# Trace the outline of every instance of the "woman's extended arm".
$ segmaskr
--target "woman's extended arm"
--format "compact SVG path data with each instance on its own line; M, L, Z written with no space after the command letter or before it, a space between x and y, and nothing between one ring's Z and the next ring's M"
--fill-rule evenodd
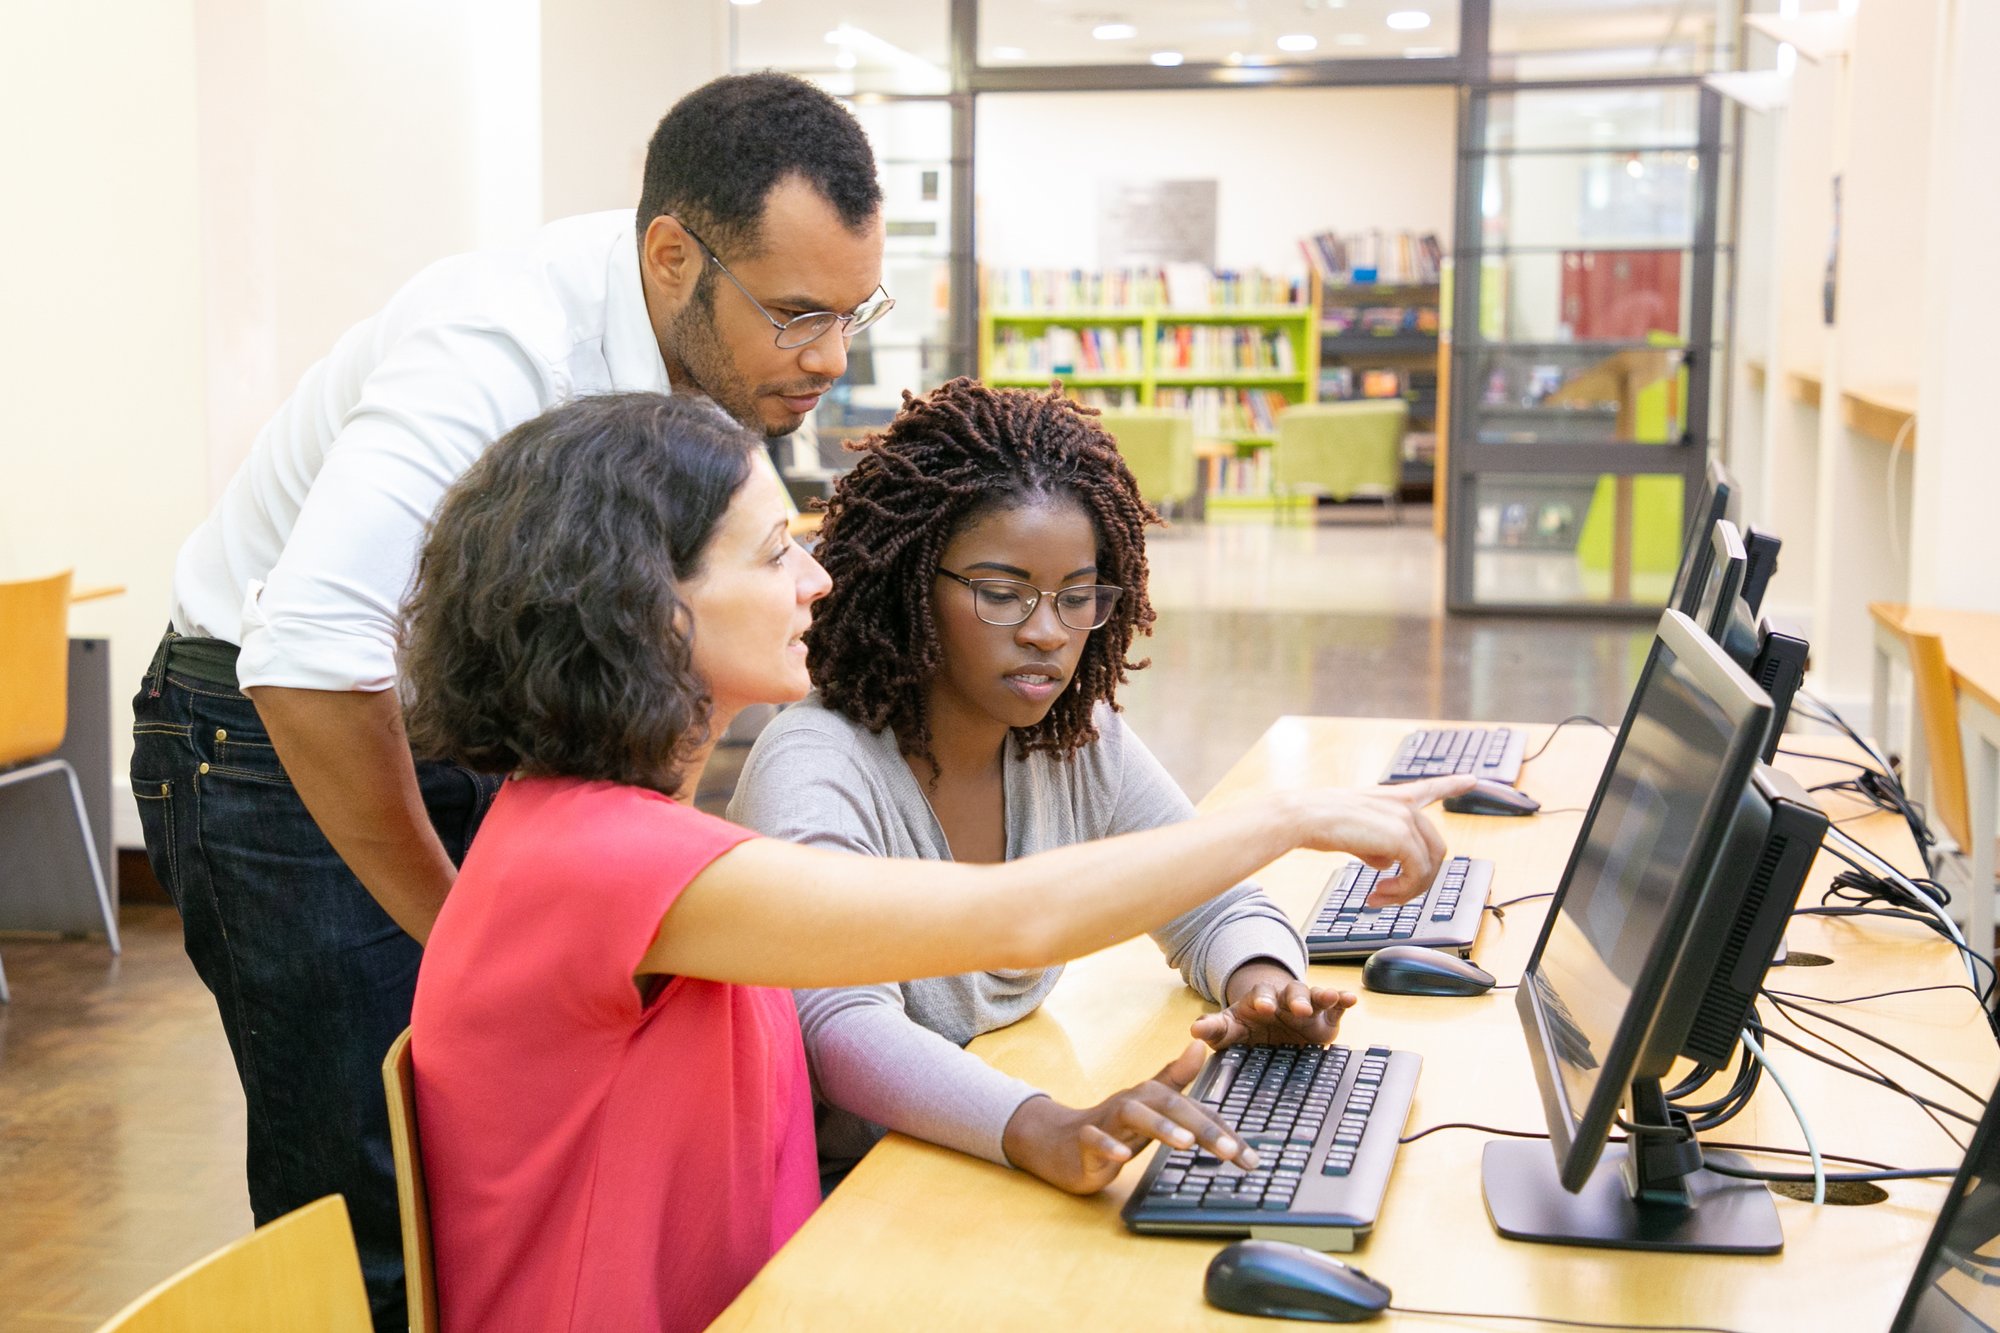
M638 970L750 984L820 987L1049 964L1095 951L1168 920L1295 847L1347 851L1379 869L1401 860L1404 872L1377 891L1382 900L1409 898L1427 887L1445 848L1421 807L1468 787L1467 778L1440 778L1369 792L1317 790L1275 794L1168 827L1054 850L996 866L859 858L763 839L742 844L705 868L676 899Z

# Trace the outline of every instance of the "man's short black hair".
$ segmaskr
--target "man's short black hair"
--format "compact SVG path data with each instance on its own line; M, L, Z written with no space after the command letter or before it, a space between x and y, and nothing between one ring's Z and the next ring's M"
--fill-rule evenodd
M881 210L882 197L871 147L855 118L830 95L796 76L769 71L721 77L685 96L662 118L649 144L636 224L641 238L654 217L671 214L731 258L756 254L760 245L759 226L770 190L787 177L798 174L831 204L848 228L859 231Z

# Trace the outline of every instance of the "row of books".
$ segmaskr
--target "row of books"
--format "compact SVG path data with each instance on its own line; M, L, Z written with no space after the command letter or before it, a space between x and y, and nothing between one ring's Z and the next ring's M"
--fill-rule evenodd
M1269 449L1258 449L1249 457L1211 456L1202 459L1204 492L1210 496L1269 496L1273 488Z
M1071 399L1086 406L1104 410L1137 409L1140 405L1137 387L1120 387L1069 388L1065 391Z
M1444 251L1435 233L1387 232L1377 229L1345 233L1328 230L1302 238L1299 245L1309 264L1327 286L1375 283L1430 283L1439 281Z
M1299 276L1269 274L1260 269L1215 271L1200 265L1177 264L1156 268L1129 268L1101 271L994 267L984 270L982 300L987 309L999 311L1092 308L1126 309L1161 308L1196 309L1309 305L1311 297L1306 279Z
M1288 374L1297 372L1297 359L1291 336L1283 330L1252 326L1178 326L1162 326L1156 335L1155 366L1161 371L1265 371Z
M1319 396L1322 401L1337 401L1357 399L1388 399L1402 397L1434 403L1436 392L1436 372L1425 370L1408 371L1390 368L1358 368L1343 366L1324 366L1319 381Z
M1034 334L1010 327L995 331L993 372L1004 375L1043 374L1140 374L1142 369L1142 345L1138 325L1120 327L1050 328Z
M1439 313L1436 305L1412 305L1408 306L1329 306L1323 309L1321 320L1322 331L1330 334L1384 336L1406 333L1433 335L1439 332Z
M1278 390L1201 387L1197 388L1160 388L1155 393L1154 406L1185 412L1192 418L1197 436L1224 439L1252 435L1269 435L1275 433L1277 416L1290 404L1288 398Z

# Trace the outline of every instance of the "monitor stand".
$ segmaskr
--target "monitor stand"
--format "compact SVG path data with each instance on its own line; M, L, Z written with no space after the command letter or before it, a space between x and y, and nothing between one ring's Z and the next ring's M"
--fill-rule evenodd
M1629 1132L1627 1143L1608 1146L1581 1190L1572 1194L1561 1185L1554 1156L1545 1142L1496 1140L1485 1145L1481 1170L1484 1199L1494 1227L1505 1238L1546 1243L1691 1253L1776 1254L1784 1243L1774 1201L1763 1183L1722 1176L1703 1168L1703 1153L1684 1116L1667 1107L1657 1078L1634 1081L1631 1100L1637 1132ZM1716 1154L1716 1160L1732 1166L1749 1165L1731 1154Z

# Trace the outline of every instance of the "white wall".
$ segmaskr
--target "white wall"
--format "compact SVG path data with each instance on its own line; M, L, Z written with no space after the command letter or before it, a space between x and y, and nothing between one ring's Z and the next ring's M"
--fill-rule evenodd
M646 147L657 122L679 97L727 71L727 5L720 0L543 0L541 22L542 171L545 216L552 218L605 209L636 207Z
M112 639L113 698L119 719L167 618L171 554L207 507L202 274L196 83L197 6L190 0L41 0L7 5L0 27L0 168L10 203L0 214L0 377L8 407L0 442L0 578L27 577L73 566L79 583L128 585L125 597L74 608L72 633ZM122 767L130 721L117 722Z
M1097 200L1100 180L1217 179L1218 183L1217 260L1222 267L1259 267L1278 272L1304 271L1298 239L1320 229L1432 231L1450 248L1457 99L1450 88L1403 89L1233 89L1197 92L981 95L976 110L977 257L982 265L1094 268L1098 263Z

